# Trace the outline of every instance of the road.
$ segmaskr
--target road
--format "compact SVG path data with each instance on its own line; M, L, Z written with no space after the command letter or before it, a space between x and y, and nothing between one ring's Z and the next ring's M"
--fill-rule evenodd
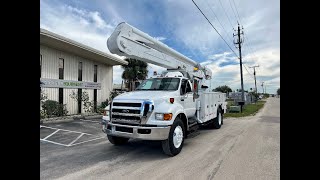
M216 130L202 129L194 137L186 139L184 146L180 154L174 157L168 157L162 153L161 146L159 142L137 141L129 141L128 145L120 146L113 146L105 139L98 140L94 142L86 143L72 147L65 147L47 143L40 143L40 179L47 179L140 179L213 179L217 180L240 179L246 180L257 179L280 179L280 98L269 98L263 109L254 116L242 118L229 118L224 120L224 124L221 129Z

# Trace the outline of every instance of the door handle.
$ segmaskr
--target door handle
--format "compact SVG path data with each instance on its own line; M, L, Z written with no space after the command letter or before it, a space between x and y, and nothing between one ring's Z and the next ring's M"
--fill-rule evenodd
M181 101L184 101L184 99L181 99Z

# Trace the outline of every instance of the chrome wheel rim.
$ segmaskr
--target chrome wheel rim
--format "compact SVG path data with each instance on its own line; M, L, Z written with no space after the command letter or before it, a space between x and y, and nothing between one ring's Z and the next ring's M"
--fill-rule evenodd
M177 126L174 131L173 136L173 143L175 147L175 148L179 148L181 146L183 139L183 131L181 126Z

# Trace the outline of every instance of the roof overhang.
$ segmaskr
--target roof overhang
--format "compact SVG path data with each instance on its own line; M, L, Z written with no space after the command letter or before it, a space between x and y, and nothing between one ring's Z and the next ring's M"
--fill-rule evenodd
M95 61L109 65L126 65L129 63L128 62L124 60L114 56L95 49L72 40L67 38L51 32L44 29L40 28L40 44L42 44L55 49L74 54L75 55L82 57L86 59Z

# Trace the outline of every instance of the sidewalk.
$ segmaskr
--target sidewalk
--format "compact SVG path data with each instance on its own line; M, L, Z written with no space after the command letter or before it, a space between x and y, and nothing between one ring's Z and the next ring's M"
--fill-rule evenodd
M42 119L40 120L40 124L57 123L66 122L75 121L73 120L78 120L83 119L81 120L96 119L102 119L102 117L103 115L96 113L92 113L94 114L82 115L72 115L57 117L48 118Z

